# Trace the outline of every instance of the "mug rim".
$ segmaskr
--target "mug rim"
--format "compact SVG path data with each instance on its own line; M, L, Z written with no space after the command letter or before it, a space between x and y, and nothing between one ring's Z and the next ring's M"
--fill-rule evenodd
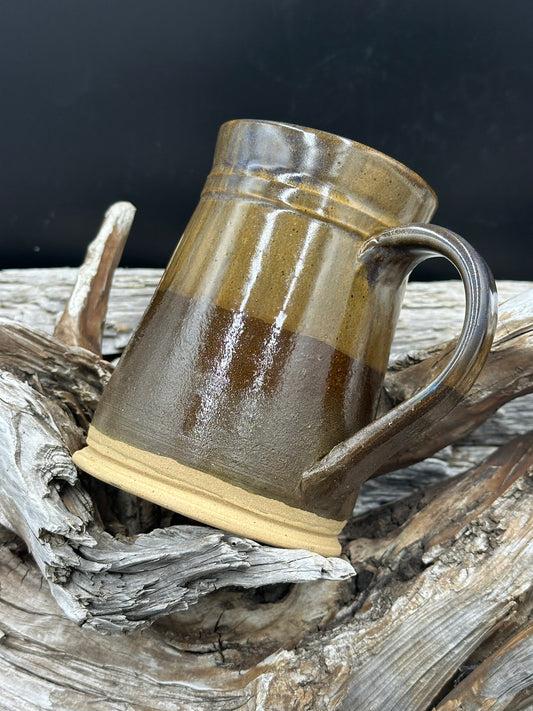
M384 152L353 139L349 138L323 130L288 122L263 119L241 118L236 118L224 122L220 127L220 129L231 126L233 124L242 124L247 123L261 125L272 125L280 128L294 130L301 132L310 133L321 137L326 140L351 145L357 150L366 152L374 155L381 160L387 163L401 174L411 180L421 188L428 191L435 201L435 211L438 206L438 198L434 189L415 171L403 163Z

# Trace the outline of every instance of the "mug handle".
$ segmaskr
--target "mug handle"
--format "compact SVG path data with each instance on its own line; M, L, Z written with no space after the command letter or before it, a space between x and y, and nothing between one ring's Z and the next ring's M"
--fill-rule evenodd
M371 267L375 265L385 266L393 259L391 266L405 270L405 277L422 261L430 257L444 256L456 267L464 284L466 300L465 318L460 336L453 355L441 373L419 392L340 443L302 475L300 487L304 499L312 500L335 491L337 495L349 496L357 493L362 483L374 475L394 469L394 457L406 447L406 442L420 435L430 424L444 417L468 392L484 364L492 343L497 319L497 292L492 275L486 263L470 244L456 234L442 227L425 224L415 224L393 228L365 242L360 252L361 261Z

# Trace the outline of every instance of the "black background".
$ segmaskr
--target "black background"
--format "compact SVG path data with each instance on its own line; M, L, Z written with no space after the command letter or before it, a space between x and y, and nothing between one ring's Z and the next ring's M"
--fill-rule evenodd
M527 1L340 0L128 0L13 0L0 2L0 267L78 265L110 202L130 199L139 209L121 264L131 266L164 266L193 210L210 166L218 125L231 118L258 118L293 122L344 135L384 151L420 173L436 190L441 203L434 221L461 233L484 255L498 278L532 279L529 201L533 182L531 48L533 41L533 2ZM448 276L439 259L421 273L426 278Z

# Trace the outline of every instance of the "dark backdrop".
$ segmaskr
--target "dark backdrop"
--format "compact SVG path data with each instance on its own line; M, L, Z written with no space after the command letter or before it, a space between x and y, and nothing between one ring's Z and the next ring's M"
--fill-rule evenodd
M122 263L131 266L164 266L195 205L209 168L218 126L227 119L243 117L288 121L334 132L378 148L417 170L435 189L441 202L435 221L464 235L484 254L498 278L531 278L530 198L533 160L531 139L533 11L531 0L223 0L2 0L0 26L0 266L78 265L107 205L123 198L136 204L138 212ZM422 274L426 277L446 276L438 260Z

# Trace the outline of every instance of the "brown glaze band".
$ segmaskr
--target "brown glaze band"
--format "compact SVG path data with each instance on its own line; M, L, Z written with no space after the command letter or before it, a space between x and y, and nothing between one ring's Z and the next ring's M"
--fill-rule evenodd
M366 367L325 343L272 325L243 313L235 312L168 291L158 294L157 313L160 320L147 322L134 350L127 355L129 372L143 371L143 378L112 378L105 391L93 423L99 431L112 439L164 457L174 458L189 468L199 470L253 493L322 515L325 502L320 498L302 507L298 485L302 469L317 461L336 444L373 417L383 373ZM160 323L168 324L165 332L160 329Z

